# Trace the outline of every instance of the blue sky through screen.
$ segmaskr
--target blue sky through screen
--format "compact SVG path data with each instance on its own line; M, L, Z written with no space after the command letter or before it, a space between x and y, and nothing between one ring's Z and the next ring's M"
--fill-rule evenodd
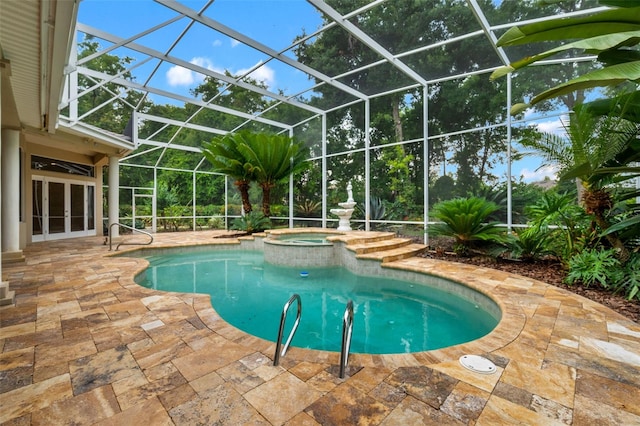
M301 0L216 0L204 14L268 46L283 50L292 44L295 38L304 32L311 33L321 25L321 16L311 5ZM205 28L198 24L189 30L187 37L179 42L171 53L187 61L221 73L227 71L234 75L241 75L267 59L264 54L248 47L225 35ZM125 38L131 37L154 25L158 24L175 16L174 12L150 0L82 0L79 12L79 22ZM253 72L250 77L265 83L274 93L280 90L288 94L296 94L314 85L305 74L276 61L272 61ZM184 94L202 82L202 76L181 67L172 67L163 70L153 81L155 87ZM163 54L189 21L182 20L141 39L147 43L151 40ZM204 6L204 1L184 1L180 3L198 11ZM135 56L134 51L127 54Z
M169 54L191 63L219 73L229 72L233 75L241 75L253 68L257 68L250 76L266 85L272 93L281 91L287 95L294 95L309 89L315 84L304 73L276 60L269 60L268 56L225 35L196 23L177 44ZM304 32L311 34L322 25L321 14L305 0L215 0L203 14L277 51L282 51L291 45L296 37ZM176 16L175 12L151 0L83 0L80 5L78 22L123 38L129 38ZM186 96L203 81L203 75L182 67L165 62L151 79L149 86ZM141 38L139 42L164 54L190 21L184 18ZM512 171L513 178L517 180L521 177L528 182L541 180L546 176L555 177L555 170L549 166L539 169L540 159L528 157L513 164ZM154 60L132 71L136 82L143 84L158 61ZM113 52L119 55L126 55L134 58L133 64L146 58L144 54L126 48ZM206 3L202 0L184 0L179 3L198 12ZM557 131L562 129L558 118L539 123L546 130ZM151 96L154 102L181 105L179 101ZM506 175L506 170L495 170L503 179ZM446 165L448 171L454 171L456 166ZM111 43L98 40L104 48ZM284 54L294 58L293 52L289 51ZM309 96L309 91L302 96Z

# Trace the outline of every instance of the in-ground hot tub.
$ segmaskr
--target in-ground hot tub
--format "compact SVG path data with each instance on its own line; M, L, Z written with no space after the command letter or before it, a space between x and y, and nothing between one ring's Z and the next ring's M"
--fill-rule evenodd
M343 234L338 232L313 232L303 231L291 232L291 230L274 231L269 232L268 237L264 239L264 260L271 264L283 266L302 267L323 267L332 266L336 264L335 254L333 244L330 237Z

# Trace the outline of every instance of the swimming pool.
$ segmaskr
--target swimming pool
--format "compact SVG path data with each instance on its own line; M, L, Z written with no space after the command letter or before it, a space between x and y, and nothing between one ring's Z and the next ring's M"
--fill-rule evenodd
M262 251L230 250L213 250L190 253L183 253L148 257L150 267L135 279L141 285L159 290L210 294L213 307L223 319L243 331L271 341L276 340L283 304L296 292L302 298L302 319L291 346L340 352L343 313L348 300L354 300L354 326L351 353L387 354L425 351L449 346L477 339L489 333L499 322L498 316L481 308L473 301L422 284L377 277L356 275L341 267L314 268L306 269L308 277L301 277L301 269L265 264ZM291 309L287 321L288 329L294 321L295 309Z

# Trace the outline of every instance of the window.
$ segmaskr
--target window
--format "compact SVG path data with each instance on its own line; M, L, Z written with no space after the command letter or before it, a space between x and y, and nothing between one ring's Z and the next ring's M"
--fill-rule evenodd
M95 176L94 166L87 165L60 160L58 160L32 155L31 158L31 167L33 170L44 171L48 171L82 176L93 177Z

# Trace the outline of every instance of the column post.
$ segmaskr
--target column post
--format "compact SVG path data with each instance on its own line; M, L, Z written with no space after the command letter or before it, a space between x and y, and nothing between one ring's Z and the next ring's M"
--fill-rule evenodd
M0 306L15 304L15 292L10 290L9 290L9 281L3 281L2 270L2 262L3 258L1 250L0 253ZM2 174L3 165L2 164L2 147L4 144L4 134L3 130L0 134L0 205L2 202L2 195L5 180ZM0 208L0 222L1 224L4 217L4 212ZM0 241L2 238L2 226L0 226ZM1 118L2 109L0 105L0 116ZM0 100L1 98L1 87L0 89Z
M2 138L1 157L2 167L1 174L2 180L1 184L2 188L2 212L1 225L2 229L1 238L2 262L19 261L25 260L20 247L20 187L19 183L21 178L20 173L20 154L19 149L20 131L12 129L2 129Z
M119 218L119 158L116 156L109 156L108 183L108 232L112 232L112 237L116 237L119 236L119 227L111 228L111 225L118 222Z

